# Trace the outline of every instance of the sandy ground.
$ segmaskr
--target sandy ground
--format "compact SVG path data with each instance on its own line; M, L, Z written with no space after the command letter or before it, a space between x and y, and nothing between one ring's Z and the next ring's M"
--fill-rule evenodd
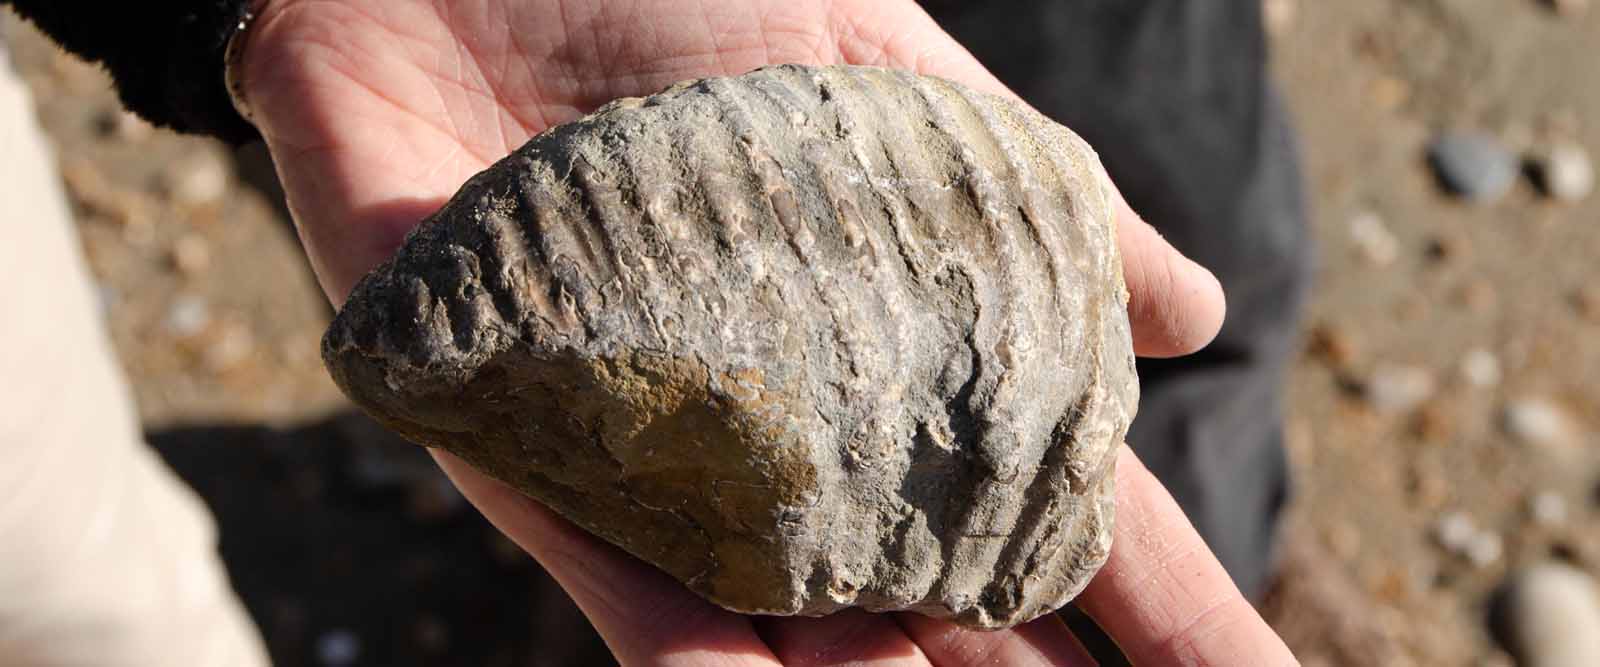
M1600 10L1565 16L1534 0L1267 0L1276 18L1274 58L1301 130L1320 246L1319 283L1308 318L1306 352L1289 379L1291 454L1298 478L1282 577L1263 609L1307 664L1511 665L1486 623L1493 594L1510 571L1552 557L1600 571L1594 427L1599 426L1600 290L1591 277L1600 248L1600 196L1575 204L1553 203L1525 178L1502 201L1468 205L1441 192L1423 157L1430 138L1451 128L1484 130L1522 153L1559 138L1600 150L1600 90L1591 66L1600 37ZM153 441L217 509L234 578L281 664L589 664L602 659L590 634L542 575L462 504L419 454L352 414L321 370L316 343L329 314L298 250L264 154L157 131L121 113L102 73L57 53L28 29L9 23L17 65L35 91L43 123L57 148L111 331ZM1565 438L1515 437L1506 414L1531 405L1567 420ZM1375 224L1393 236L1390 254L1358 241Z

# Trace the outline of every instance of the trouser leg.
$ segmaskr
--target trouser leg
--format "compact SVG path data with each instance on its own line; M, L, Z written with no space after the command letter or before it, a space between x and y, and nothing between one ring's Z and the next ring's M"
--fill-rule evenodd
M1085 136L1131 204L1179 249L1215 272L1228 295L1228 318L1217 340L1201 353L1177 360L1141 360L1142 401L1128 441L1170 490L1246 595L1257 595L1266 584L1277 520L1289 489L1282 440L1281 389L1311 271L1311 252L1294 145L1286 115L1269 82L1258 0L1017 0L986 3L928 0L929 11L1003 81L1037 108Z
M31 100L0 50L0 295L0 665L165 666L247 666L268 664L261 640L229 586L216 549L215 529L204 506L143 442L128 393L107 342L51 155L36 125Z

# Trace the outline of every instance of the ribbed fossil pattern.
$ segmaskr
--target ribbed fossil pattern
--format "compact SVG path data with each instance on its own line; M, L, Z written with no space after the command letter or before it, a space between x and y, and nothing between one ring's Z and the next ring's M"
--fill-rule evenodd
M1109 185L1092 151L1076 136L1020 104L937 79L877 68L779 66L736 77L684 82L652 97L621 99L580 120L545 132L467 184L448 204L413 232L397 256L361 281L324 340L325 361L342 388L366 410L421 444L447 449L732 610L817 615L846 607L916 611L978 627L1007 627L1055 609L1076 595L1108 555L1113 502L1111 464L1137 404L1136 384Z

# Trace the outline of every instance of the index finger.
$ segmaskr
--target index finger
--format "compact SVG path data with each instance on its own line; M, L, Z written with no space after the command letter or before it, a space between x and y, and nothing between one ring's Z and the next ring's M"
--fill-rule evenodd
M1298 665L1288 648L1246 600L1167 491L1124 444L1117 463L1118 505L1112 552L1106 564L1078 600L1080 607L1105 629L1134 664L1185 665Z

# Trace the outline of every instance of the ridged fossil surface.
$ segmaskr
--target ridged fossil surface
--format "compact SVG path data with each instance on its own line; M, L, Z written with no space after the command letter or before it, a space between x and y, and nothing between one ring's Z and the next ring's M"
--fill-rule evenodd
M877 68L779 66L739 76L680 83L652 97L621 99L580 120L548 130L465 185L449 203L412 233L396 256L362 280L324 338L324 359L341 388L373 415L420 444L447 449L732 610L775 614L821 614L847 607L915 611L981 628L1010 627L1062 606L1080 591L1108 555L1113 505L1112 464L1138 396L1109 185L1092 151L1078 137L1022 105L937 79Z

